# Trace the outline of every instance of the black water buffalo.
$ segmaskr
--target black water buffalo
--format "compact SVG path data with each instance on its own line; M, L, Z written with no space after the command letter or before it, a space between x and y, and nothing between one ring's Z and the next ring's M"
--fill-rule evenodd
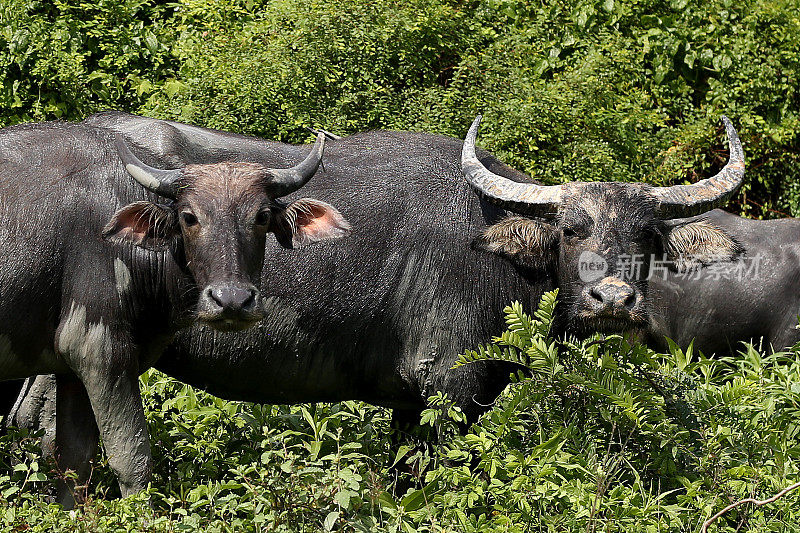
M684 348L694 341L694 346L708 356L730 354L742 349L741 342L751 342L764 348L784 349L800 341L800 331L797 327L800 310L800 219L760 220L747 219L719 210L715 210L700 217L694 217L686 222L712 224L734 238L742 251L733 258L718 262L703 269L680 272L669 270L654 272L650 282L653 304L648 335L649 343L658 348L667 348L663 337L668 337Z
M265 316L264 297L271 295L268 287L262 294L254 283L260 280L267 234L272 232L283 245L343 235L349 228L339 213L329 205L309 198L287 204L278 199L302 187L314 174L321 160L324 141L322 135L306 157L299 154L308 148L292 147L294 161L303 160L293 168L272 168L250 161L183 165L168 171L142 164L117 132L82 124L44 123L9 127L0 132L0 379L7 380L50 372L74 381L58 395L59 424L63 410L65 423L86 423L93 411L112 467L118 476L123 495L142 489L148 483L151 465L147 428L139 392L138 375L158 358L177 330L196 318L216 330L231 331L248 327ZM170 166L164 157L133 147L153 165Z
M612 331L646 328L650 317L647 276L623 280L621 259L630 254L711 255L706 243L713 240L715 253L735 254L735 242L713 226L671 222L673 218L699 214L727 200L741 184L744 172L743 153L733 127L725 120L731 146L729 163L717 175L694 185L661 188L626 183L574 183L544 188L483 152L477 158L474 146L478 123L476 119L465 141L420 133L375 131L332 141L326 147L325 180L311 181L304 190L338 205L355 227L350 237L338 246L319 246L287 252L268 242L261 281L266 318L247 333L222 333L198 327L180 335L155 366L181 379L227 398L269 403L286 403L358 399L393 408L414 418L434 391L444 391L474 419L507 383L509 369L483 364L450 370L457 355L502 330L501 308L516 298L533 307L544 291L560 286L562 298L557 327L582 332L596 328ZM285 159L285 145L180 124L115 113L105 113L88 118L87 123L121 132L130 144L147 148L177 166L236 158L272 163ZM32 393L17 414L17 422L37 423L37 394ZM72 442L86 458L92 446L80 446L77 438ZM695 239L698 234L715 239Z
M646 274L633 279L619 275L626 255L712 256L724 260L739 252L734 240L711 225L670 219L703 212L727 200L741 183L744 171L743 154L734 129L725 118L731 149L730 163L717 175L694 185L657 188L641 184L607 183L571 183L543 188L484 153L480 161L475 155L476 120L463 144L447 137L403 132L372 132L330 142L326 156L326 180L307 185L315 195L342 204L357 228L346 243L280 254L267 250L261 285L278 287L265 302L267 317L252 334L229 336L196 329L182 336L159 365L228 397L271 402L323 401L356 398L397 408L419 408L430 391L445 390L471 415L482 410L473 398L488 401L496 391L497 381L489 376L449 371L456 354L496 333L503 323L497 310L514 298L533 306L544 290L561 287L560 328L576 331L648 328L649 315ZM172 156L176 165L225 157L281 157L275 143L175 123L105 112L87 119L88 123L122 132L129 141ZM581 271L586 257L596 257L608 266L604 275ZM229 370L247 379L229 379Z

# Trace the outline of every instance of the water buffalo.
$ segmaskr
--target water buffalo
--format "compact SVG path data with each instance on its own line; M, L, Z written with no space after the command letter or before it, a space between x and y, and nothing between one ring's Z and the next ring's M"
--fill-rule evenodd
M291 147L300 163L290 168L271 168L255 162L225 162L214 164L189 164L165 171L142 163L118 133L84 124L42 123L10 127L0 131L0 331L0 379L9 380L48 372L78 380L77 394L57 404L59 417L64 410L64 422L85 422L93 411L112 468L125 495L146 487L152 464L146 425L137 376L157 359L176 331L196 319L218 331L231 331L248 327L265 316L264 298L272 293L268 286L263 293L254 285L260 280L267 234L272 233L284 246L342 235L348 230L348 224L331 205L305 198L288 204L279 199L303 186L317 170L325 143L322 135L306 157L298 157L303 148ZM156 154L133 148L158 166L170 166Z
M694 217L686 222L712 224L734 238L742 252L729 260L718 262L704 269L683 271L665 270L653 273L650 283L653 306L648 334L648 343L658 348L666 349L665 336L684 348L694 340L694 346L708 356L731 354L742 348L740 342L750 342L765 348L784 349L800 341L800 331L797 327L800 310L800 219L758 220L747 219L719 210L715 210L700 217Z
M502 330L501 308L516 298L533 307L544 291L560 286L563 304L559 308L558 329L582 332L595 328L611 331L646 328L650 317L646 274L633 279L621 276L626 255L704 256L708 242L714 241L713 253L736 254L734 240L708 224L676 223L671 219L700 214L726 201L740 187L744 173L743 153L735 131L726 118L731 160L718 174L696 184L663 188L623 183L573 183L542 187L485 152L475 152L478 119L470 129L466 141L420 133L376 131L331 141L326 148L326 179L309 183L306 190L341 207L354 227L350 238L339 246L320 246L283 253L275 244L267 244L261 281L266 318L247 333L223 333L196 327L179 335L155 366L182 380L227 398L269 403L288 403L358 399L395 409L396 415L414 418L430 393L444 391L474 419L508 382L508 368L484 364L450 370L457 355ZM179 165L240 157L269 163L285 159L284 145L211 130L117 113L105 113L88 118L87 123L121 132L130 144L147 148ZM37 423L37 394L32 393L17 412L17 421ZM92 446L79 446L77 438L71 441L87 458ZM91 431L82 432L89 442Z

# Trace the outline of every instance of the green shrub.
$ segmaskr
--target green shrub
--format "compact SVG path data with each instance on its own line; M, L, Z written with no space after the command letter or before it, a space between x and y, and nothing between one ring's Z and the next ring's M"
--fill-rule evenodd
M456 436L437 450L439 458L448 460L424 474L429 504L403 518L415 526L438 522L471 531L697 531L704 520L733 501L748 497L765 498L798 481L800 431L797 424L800 395L800 357L797 352L772 354L765 357L749 346L738 358L711 360L674 347L671 354L660 354L616 336L554 341L547 337L554 298L546 294L535 319L525 314L518 303L505 309L509 329L488 346L462 356L462 364L489 359L511 360L528 369L485 417L464 436ZM764 508L740 507L714 523L715 531L733 531L745 524L748 531L799 531L800 497L795 493Z
M460 2L450 0L303 2L250 0L102 1L90 5L75 1L5 0L0 12L1 124L53 118L77 119L102 108L115 108L293 142L308 141L307 126L320 126L341 134L379 128L419 130L461 137L478 111L487 115L480 141L508 163L549 183L570 180L618 180L673 184L701 178L717 170L726 158L718 116L728 114L739 127L747 154L748 183L735 208L759 217L800 213L800 149L797 81L800 77L800 11L796 0L628 1L604 0L548 1L487 0Z
M11 434L4 443L22 439L23 446L13 451L16 468L6 457L0 472L0 524L7 529L42 531L150 530L155 531L448 531L643 531L697 531L704 520L730 503L744 497L767 497L799 480L800 350L764 355L749 347L736 359L711 360L674 347L669 354L659 354L618 336L555 340L547 336L556 294L550 293L532 318L517 303L506 309L509 329L491 344L462 355L461 364L483 359L512 360L524 367L490 411L465 433L456 431L464 416L441 395L431 398L431 408L422 414L421 424L435 426L440 440L431 446L405 440L390 431L388 411L354 402L329 405L261 406L226 401L201 393L151 370L142 379L155 462L153 487L147 495L120 501L104 499L115 495L115 479L100 459L85 508L67 513L47 504L36 492L51 469L42 463L30 437ZM741 506L716 521L710 531L800 531L800 493L792 493L764 507Z
M55 118L79 120L89 113L101 108L135 109L142 104L154 81L170 75L176 65L170 51L175 38L173 31L165 22L171 18L173 7L142 0L101 0L91 3L69 1L3 0L0 10L0 101L0 121L4 124Z
M308 137L307 126L322 125L341 133L388 127L413 127L416 123L416 102L424 95L446 81L471 33L466 12L438 1L422 0L401 3L384 0L373 2L347 0L336 3L314 0L307 2L277 1L266 4L251 21L185 40L181 51L184 61L180 76L183 88L171 98L156 94L145 109L156 116L168 116L220 128L262 135L280 140L303 141Z
M146 113L295 142L309 138L304 126L317 125L342 134L377 128L408 129L462 136L476 112L487 115L480 141L508 163L546 181L585 180L649 181L658 185L697 180L719 169L725 158L719 115L731 115L740 129L748 156L749 184L739 207L756 215L778 215L768 209L795 213L800 148L796 81L800 76L800 21L795 3L756 1L671 2L549 1L544 3L500 0L467 3L425 0L403 3L350 0L334 4L322 2L271 2L231 27L182 43L181 88L170 97L156 92L142 110Z

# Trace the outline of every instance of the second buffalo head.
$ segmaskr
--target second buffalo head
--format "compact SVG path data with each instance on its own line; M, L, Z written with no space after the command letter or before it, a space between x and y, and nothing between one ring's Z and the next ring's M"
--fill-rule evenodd
M641 183L603 182L574 182L553 186L516 182L491 172L476 158L475 141L480 120L478 116L467 135L462 152L462 170L471 187L480 197L513 213L488 229L472 243L477 248L504 256L521 268L539 272L548 271L558 284L562 303L560 313L568 329L582 334L595 329L608 332L644 329L649 321L648 280L655 267L685 269L716 261L731 259L741 252L739 244L722 230L703 220L687 222L679 219L701 214L725 203L741 186L744 176L744 156L737 134L729 120L723 117L730 145L729 161L717 175L690 185L656 187Z

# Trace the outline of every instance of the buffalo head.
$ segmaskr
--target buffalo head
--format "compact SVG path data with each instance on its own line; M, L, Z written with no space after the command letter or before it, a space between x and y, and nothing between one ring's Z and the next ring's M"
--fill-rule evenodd
M604 182L575 182L552 186L515 182L491 172L475 157L475 140L480 120L478 116L469 131L462 151L462 170L470 185L480 197L515 214L490 227L474 241L474 247L505 256L520 267L549 270L558 282L564 307L562 311L571 329L578 331L594 330L619 331L642 328L648 321L648 279L653 259L680 268L733 257L741 251L736 241L721 230L704 221L687 223L675 219L697 215L724 204L742 185L744 174L744 156L737 134L729 120L723 117L730 145L729 161L718 174L695 184L659 187L638 183Z
M335 208L324 202L305 198L286 204L277 199L299 189L314 175L321 161L325 137L320 133L309 155L296 167L285 169L266 168L260 164L243 162L226 162L214 164L195 164L173 170L162 170L150 167L136 158L119 135L116 140L116 146L126 170L143 187L172 201L166 204L143 201L133 203L119 209L104 229L103 236L112 241L126 241L150 249L180 248L185 269L190 273L199 291L196 315L200 321L218 330L234 330L246 328L263 318L264 312L261 296L257 288L262 268L266 235L271 232L284 247L343 236L349 232L349 224Z

